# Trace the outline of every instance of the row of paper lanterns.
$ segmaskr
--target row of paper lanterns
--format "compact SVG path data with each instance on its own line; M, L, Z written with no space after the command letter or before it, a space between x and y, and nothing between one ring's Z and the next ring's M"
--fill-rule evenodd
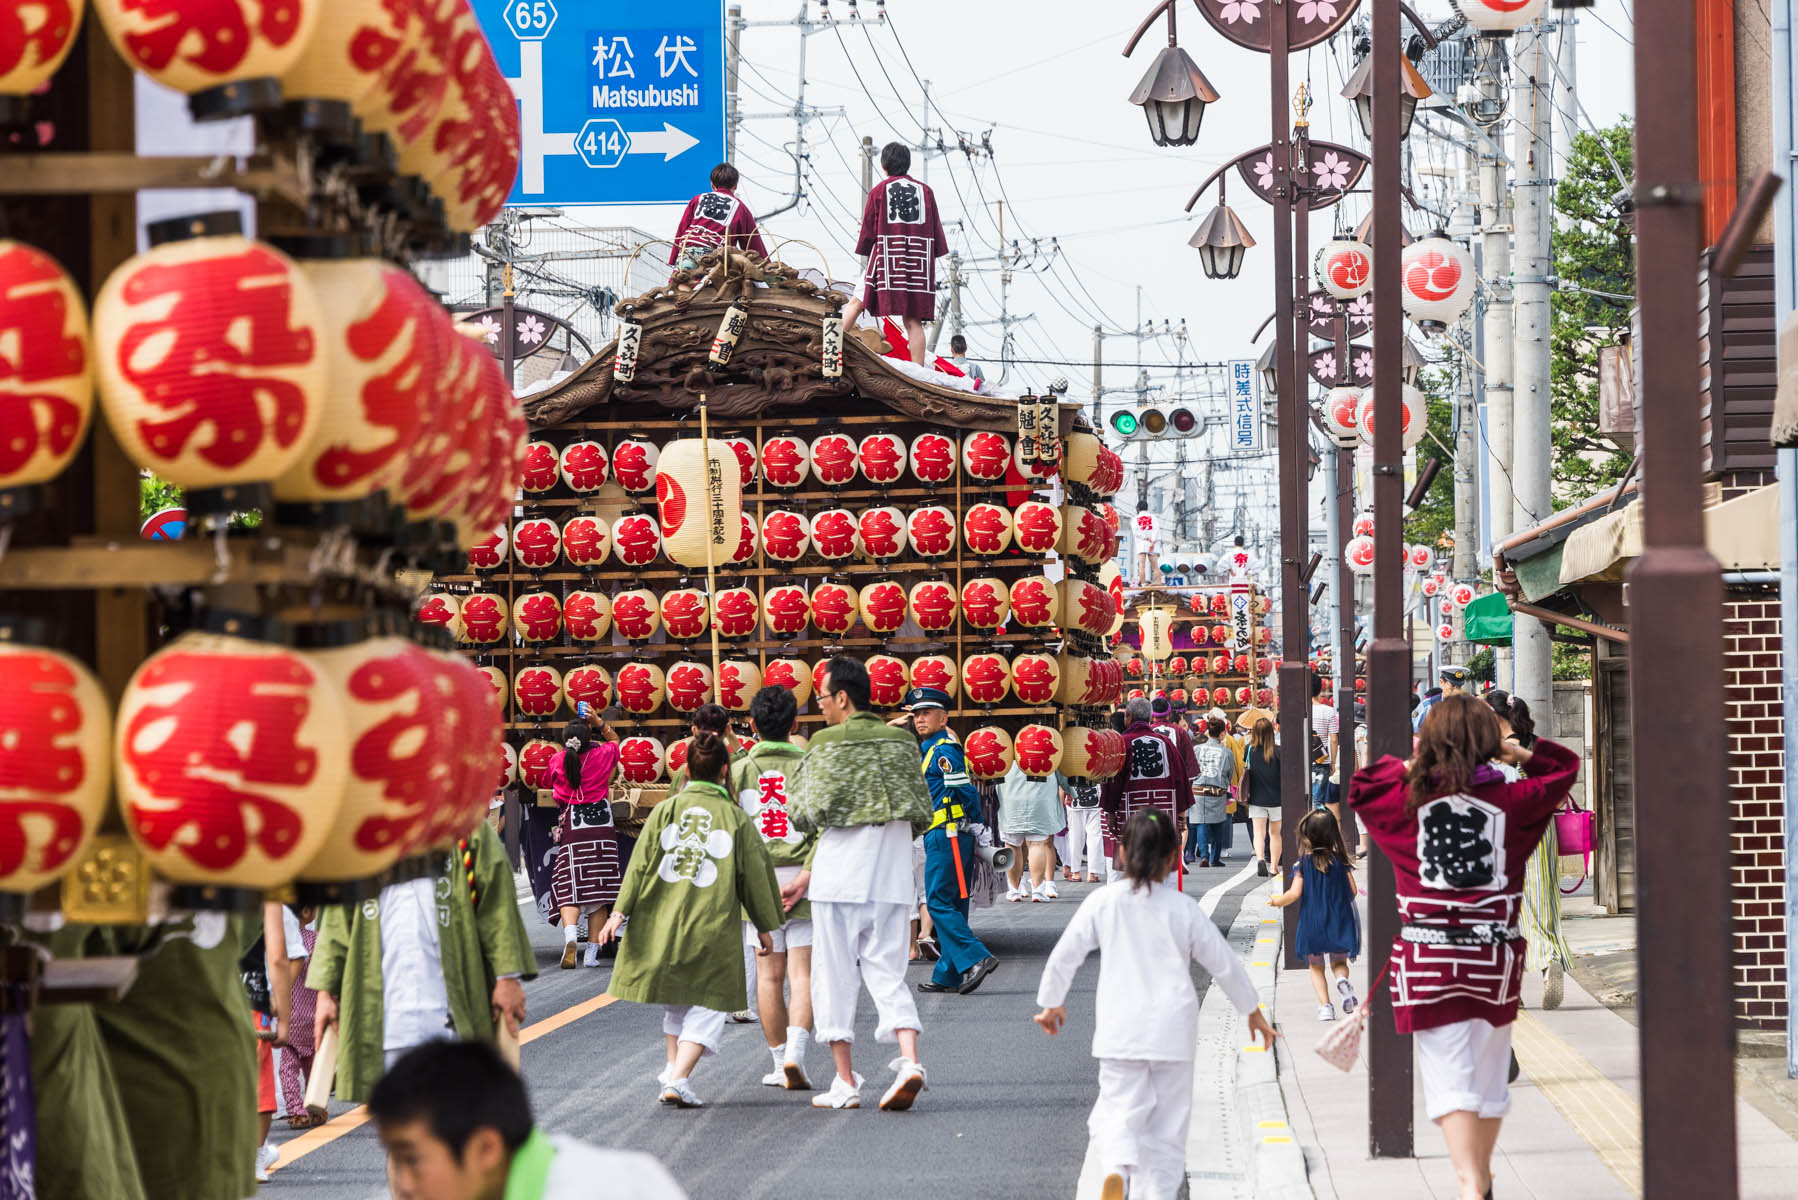
M521 131L514 92L497 64L468 0L229 0L211 3L146 4L139 0L92 0L105 34L131 68L188 96L254 96L256 84L279 80L279 99L345 104L365 131L389 137L403 172L425 180L441 203L450 228L471 233L497 216L517 176ZM19 53L0 61L0 96L26 97L48 82L70 52L81 30L85 0L22 5ZM194 105L198 118L240 116L241 106Z
M1321 408L1324 423L1339 445L1351 446L1357 444L1372 447L1374 443L1375 394L1372 388L1342 386L1333 388L1325 396ZM1427 430L1426 399L1418 389L1409 385L1401 385L1401 445L1409 450L1421 442Z
M1029 777L1044 778L1057 772L1072 778L1103 779L1116 775L1124 766L1126 749L1122 735L1111 730L1071 726L1060 728L1032 723L1013 734L998 726L982 726L970 732L962 742L970 776L980 780L1000 780L1016 762ZM651 735L631 735L619 743L620 773L628 783L653 784L684 767L687 744L684 740L670 745ZM531 739L516 751L507 748L504 780L516 779L531 787L543 787L547 771L563 747L544 739Z
M1115 559L1118 542L1114 509L1107 504L1100 509L1026 501L1014 510L998 504L978 503L969 508L959 526L950 508L932 505L905 512L887 505L864 510L828 509L811 515L781 508L766 513L759 527L748 513L739 513L739 538L727 555L719 554L715 567L740 566L755 563L759 549L772 562L794 565L811 554L828 563L857 559L887 561L910 556L928 560L949 557L963 541L974 554L995 558L1014 545L1030 554L1058 554L1096 565ZM587 572L612 560L625 567L649 567L662 559L667 548L660 521L647 513L628 513L610 521L586 513L559 523L543 516L519 521L509 535L502 525L469 548L468 563L475 571L490 571L505 565L508 545L516 567L538 573L562 565Z
M0 462L0 489L51 481L74 458L91 421L95 396L120 444L134 464L186 489L269 483L277 500L304 503L352 502L385 490L414 521L454 522L463 538L504 518L513 500L527 427L521 410L492 355L456 329L447 313L406 271L375 258L320 259L297 264L274 247L232 233L167 242L127 261L110 275L95 301L91 339L80 291L51 258L22 243L0 241L0 328L28 331L17 341L15 374L31 381L27 393L3 396L21 412Z
M1266 656L1252 657L1246 653L1224 653L1209 657L1201 654L1189 658L1182 655L1175 655L1156 668L1156 673L1164 679L1176 679L1205 674L1222 675L1247 675L1252 664L1257 676L1268 677L1277 669L1280 659ZM1124 661L1126 678L1141 679L1148 675L1148 665L1141 657L1132 657Z
M1060 469L1027 461L1012 437L985 430L957 436L931 430L907 440L884 430L857 439L845 433L829 433L810 439L791 434L772 434L758 447L752 439L730 433L711 440L726 443L739 463L743 485L750 488L759 480L778 490L794 490L813 483L837 490L861 482L878 487L898 485L908 473L919 483L934 486L954 483L958 457L966 481L998 485L1014 474L1026 485L1043 485L1059 473L1105 500L1115 495L1123 481L1123 460L1092 434L1074 434L1065 441ZM578 440L558 449L552 442L532 441L526 451L522 482L526 494L543 494L561 485L577 495L593 494L612 481L633 496L654 492L662 448L647 439L627 438L616 441L610 450L596 440Z
M597 709L615 703L634 717L648 717L666 707L685 715L712 701L733 712L746 712L755 693L764 686L786 687L802 707L823 684L826 661L810 664L799 658L775 658L763 666L746 659L724 658L715 672L709 662L681 660L667 666L634 660L612 670L591 662L563 669L543 662L520 667L509 681L497 666L480 667L501 697L509 693L519 715L542 722L585 702ZM992 707L1013 699L1022 704L1104 708L1117 703L1123 681L1121 669L1113 660L1042 652L1008 656L980 651L960 660L939 653L906 659L879 653L864 659L870 678L870 703L877 708L897 708L910 687L936 687L975 706Z
M1272 704L1277 690L1270 687L1252 687L1247 685L1221 686L1210 688L1199 686L1195 680L1193 686L1168 689L1157 689L1151 693L1141 688L1133 688L1126 694L1126 699L1144 698L1167 699L1173 708L1180 709L1210 705L1218 707L1234 706L1240 708L1254 704L1265 706Z
M959 590L948 580L925 580L909 586L888 578L861 587L826 580L808 588L800 584L777 584L760 597L749 587L722 588L714 597L697 588L674 588L659 595L641 587L612 594L576 588L563 598L546 590L521 594L509 605L496 593L431 593L421 601L417 616L422 623L442 627L466 646L501 644L513 630L524 643L547 643L566 635L574 643L602 643L615 631L628 642L647 643L661 631L674 641L694 641L715 629L723 639L749 638L763 627L771 637L798 638L810 630L826 637L848 636L859 622L872 636L894 635L910 620L926 633L947 632L960 621L976 631L995 631L1006 625L1023 630L1050 630L1068 624L1095 637L1108 636L1116 626L1117 610L1113 594L1096 583L1075 579L1053 582L1043 575L1026 575L1008 584L995 576L966 580Z
M1439 330L1460 319L1470 305L1478 285L1472 255L1463 247L1440 233L1411 242L1400 250L1401 300L1405 314L1427 330ZM1314 273L1320 287L1338 300L1355 300L1367 294L1373 286L1372 246L1358 240L1338 238L1322 245L1314 259Z
M1374 571L1377 553L1374 531L1374 517L1364 512L1355 517L1351 525L1350 538L1344 543L1343 554L1352 572L1358 575L1370 575ZM1400 545L1404 567L1408 572L1419 573L1429 571L1436 563L1435 549L1425 544Z
M125 827L162 878L175 882L265 890L294 881L337 882L374 877L402 857L451 842L484 816L503 733L503 714L484 675L459 655L429 651L398 637L381 637L337 648L304 651L222 634L190 632L147 658L128 682L114 719L99 683L81 662L55 649L0 643L0 816L14 832L0 861L0 891L32 892L75 863L116 790Z
M1210 595L1196 594L1189 599L1188 606L1194 613L1203 614L1208 612L1216 616L1227 616L1231 608L1231 593L1219 591ZM1264 595L1257 595L1250 598L1249 609L1252 613L1265 615L1271 611L1271 598Z

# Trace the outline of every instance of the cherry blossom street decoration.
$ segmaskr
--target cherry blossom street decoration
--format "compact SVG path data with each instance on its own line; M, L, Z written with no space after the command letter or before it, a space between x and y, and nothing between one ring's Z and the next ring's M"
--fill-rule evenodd
M1198 6L1213 26L1228 39L1242 46L1264 53L1271 52L1272 32L1269 16L1274 7L1268 0L1197 0ZM1295 52L1324 41L1345 24L1358 7L1358 0L1293 0L1281 6L1286 10L1288 27L1288 52Z

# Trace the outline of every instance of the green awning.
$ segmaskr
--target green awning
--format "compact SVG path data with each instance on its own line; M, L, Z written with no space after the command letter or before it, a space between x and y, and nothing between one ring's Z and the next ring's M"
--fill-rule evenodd
M1512 644L1513 618L1505 597L1502 593L1493 593L1474 599L1464 610L1464 639L1470 642L1490 645L1507 646Z

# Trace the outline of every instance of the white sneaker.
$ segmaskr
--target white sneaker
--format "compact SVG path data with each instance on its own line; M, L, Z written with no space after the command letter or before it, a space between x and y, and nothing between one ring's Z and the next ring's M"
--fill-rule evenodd
M1340 1009L1345 1016L1353 1013L1358 1004L1358 1000L1351 982L1348 978L1339 977L1336 981L1336 991L1340 999Z
M813 1107L824 1109L847 1109L860 1107L860 1089L865 1080L860 1074L856 1072L853 1084L842 1079L840 1075L834 1076L831 1088L827 1091L814 1095L811 1102Z
M1333 1006L1329 1004L1319 1005L1317 1013L1317 1020L1326 1022L1333 1021L1337 1018Z
M1033 902L1047 902L1054 899L1053 894L1048 890L1048 886L1045 884L1037 887L1029 893L1029 899Z
M880 1100L879 1107L882 1111L903 1111L910 1108L919 1092L927 1089L926 1073L922 1066L909 1058L900 1057L893 1060L889 1065L896 1073L895 1080Z
M601 962L600 953L600 947L596 944L589 943L585 952L583 964L586 967L595 968L599 967Z
M1055 900L1059 898L1058 888L1052 878L1045 881L1043 888L1046 893L1048 899Z
M683 1079L669 1079L665 1084L661 1097L662 1104L685 1109L704 1107L704 1103L693 1091L690 1080Z
M279 1148L273 1144L265 1142L258 1149L256 1157L255 1170L256 1181L261 1183L270 1182L270 1169L279 1159Z
M1564 998L1565 980L1564 970L1559 962L1551 962L1546 969L1544 984L1544 993L1542 1005L1544 1010L1555 1010L1562 1004Z
M786 1088L786 1076L784 1068L775 1070L763 1076L760 1082L765 1086Z
M1021 902L1030 898L1031 893L1027 884L1020 883L1020 885L1013 887L1008 887L1007 898L1009 902Z

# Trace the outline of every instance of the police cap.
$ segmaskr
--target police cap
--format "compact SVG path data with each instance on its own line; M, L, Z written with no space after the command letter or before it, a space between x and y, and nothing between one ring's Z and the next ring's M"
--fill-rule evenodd
M941 689L929 687L912 688L905 696L903 702L905 707L912 710L929 709L947 709L951 700L949 694Z

